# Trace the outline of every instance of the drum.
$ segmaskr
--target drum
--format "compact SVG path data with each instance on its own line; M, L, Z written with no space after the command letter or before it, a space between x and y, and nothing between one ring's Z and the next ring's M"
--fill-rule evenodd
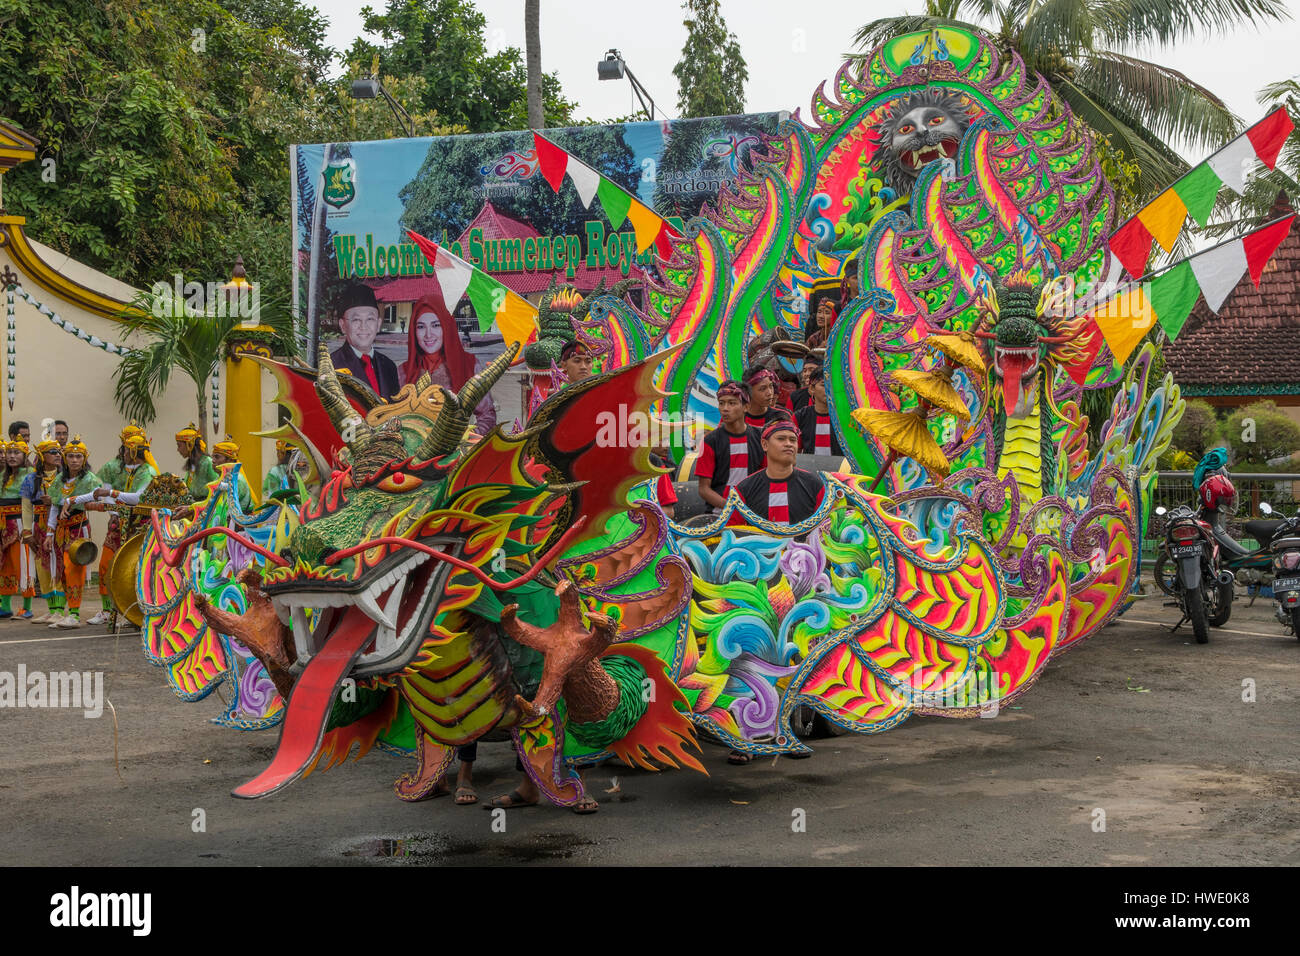
M107 586L109 595L118 611L132 624L137 627L143 627L144 616L139 607L136 580L144 534L140 533L127 540L116 553L109 568Z
M98 556L98 547L93 540L86 538L80 538L70 543L67 550L70 558L74 564L85 566L92 564Z

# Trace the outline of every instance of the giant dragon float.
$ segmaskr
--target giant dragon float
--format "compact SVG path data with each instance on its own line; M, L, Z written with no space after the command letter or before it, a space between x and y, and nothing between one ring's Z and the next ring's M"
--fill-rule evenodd
M247 728L282 727L271 766L233 792L259 797L378 745L417 758L394 787L403 800L427 797L463 743L508 739L551 801L572 805L583 793L575 767L605 759L697 769L700 736L754 755L810 752L796 714L811 712L841 732L882 733L915 714L970 718L1024 694L1054 656L1085 640L1122 612L1134 589L1156 464L1183 409L1175 384L1153 379L1150 343L1121 365L1077 309L1107 276L1116 205L1091 137L1039 77L974 33L941 29L894 38L816 91L808 120L787 120L738 183L667 245L643 311L616 294L593 298L574 328L603 351L605 372L547 397L521 431L467 437L468 412L517 355L514 346L456 395L417 382L386 403L320 355L318 367L274 364L294 441L312 457L322 486L302 507L239 512L229 468L197 516L154 514L137 575L146 653L189 700L225 684L233 693L223 721ZM648 496L649 449L604 446L594 440L600 413L611 408L716 419L712 388L743 370L749 345L776 329L800 337L809 291L850 271L861 291L835 323L824 357L831 417L853 473L821 475L827 491L815 514L794 526L765 522L732 496L712 523L675 525ZM1090 442L1084 392L1113 392L1108 418Z

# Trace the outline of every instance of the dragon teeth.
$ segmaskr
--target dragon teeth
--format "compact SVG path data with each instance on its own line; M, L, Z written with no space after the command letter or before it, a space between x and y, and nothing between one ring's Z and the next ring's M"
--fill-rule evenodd
M355 605L381 626L395 630L396 624L379 606L376 599L374 589L356 596Z

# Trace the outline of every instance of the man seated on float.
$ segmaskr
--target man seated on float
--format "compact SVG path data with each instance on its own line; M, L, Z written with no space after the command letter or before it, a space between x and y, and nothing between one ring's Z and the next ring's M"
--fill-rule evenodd
M593 373L594 358L588 347L583 343L575 340L565 344L560 353L559 367L568 380L566 384L573 384L591 377Z
M758 367L749 370L744 374L743 382L750 392L744 416L746 424L761 430L768 424L782 416L783 410L775 405L779 387L779 380L775 373L766 368Z
M812 515L821 503L825 490L820 477L795 467L795 457L798 450L799 433L793 422L779 419L763 430L761 442L767 465L736 484L736 491L749 510L767 521L785 524L798 524ZM737 510L728 521L729 525L745 524L747 520Z
M721 425L705 435L695 470L699 494L715 513L722 508L730 488L764 465L760 432L745 422L745 408L750 396L747 389L740 381L728 380L719 385L717 396Z
M801 453L809 454L843 456L842 449L831 425L825 387L824 371L819 364L809 372L809 388L813 403L799 409L795 416L801 438Z

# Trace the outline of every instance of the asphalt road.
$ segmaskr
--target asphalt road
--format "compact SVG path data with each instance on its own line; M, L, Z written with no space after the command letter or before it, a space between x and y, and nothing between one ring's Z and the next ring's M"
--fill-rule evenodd
M228 791L267 765L277 732L243 733L206 723L222 709L216 697L189 705L174 697L161 672L144 662L137 634L103 635L102 630L60 631L0 621L0 671L102 670L117 720L108 709L96 720L68 710L0 709L0 832L6 833L4 863L41 865L331 865L580 863L649 865L822 863L849 864L1247 865L1300 863L1300 641L1282 631L1263 600L1249 610L1240 598L1227 629L1214 631L1209 646L1195 646L1187 629L1169 634L1176 612L1152 598L1141 601L1123 621L1055 661L1023 698L991 720L914 719L890 733L818 741L812 758L728 766L723 748L705 745L707 775L683 771L651 773L606 765L587 776L603 808L589 817L550 806L510 811L496 833L493 814L444 799L405 805L391 793L391 781L411 763L377 751L261 801L236 801ZM481 746L475 781L483 798L512 790L516 777L507 745Z

